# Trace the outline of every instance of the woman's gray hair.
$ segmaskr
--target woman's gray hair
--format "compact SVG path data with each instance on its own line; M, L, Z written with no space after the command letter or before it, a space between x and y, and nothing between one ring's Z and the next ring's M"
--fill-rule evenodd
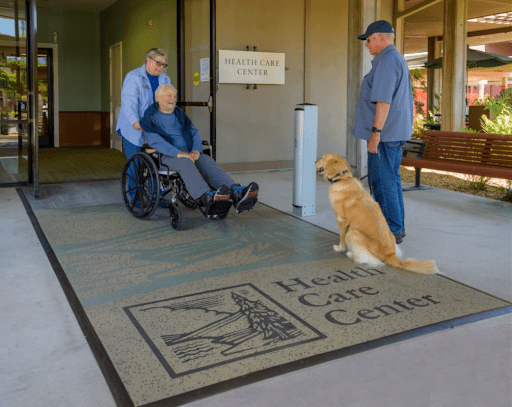
M165 87L171 87L177 94L177 91L175 87L171 84L162 84L158 86L155 92L155 95L160 95Z
M164 57L166 62L167 62L167 53L163 50L160 48L153 48L146 52L145 56L144 57L144 64L146 63L147 59L148 58L152 58L152 59L157 56L162 56Z

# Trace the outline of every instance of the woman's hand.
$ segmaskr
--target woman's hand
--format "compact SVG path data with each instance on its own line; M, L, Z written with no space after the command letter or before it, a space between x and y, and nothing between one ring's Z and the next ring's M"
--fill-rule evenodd
M136 130L141 130L141 128L138 120L137 122L134 123L133 126Z

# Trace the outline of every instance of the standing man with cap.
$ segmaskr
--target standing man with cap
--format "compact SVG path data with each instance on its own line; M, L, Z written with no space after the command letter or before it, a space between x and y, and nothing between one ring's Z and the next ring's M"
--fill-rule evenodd
M370 186L373 190L374 198L379 204L398 245L405 235L404 218L404 207L400 174L401 150L404 143L411 138L413 125L413 103L412 90L408 67L404 58L394 46L394 31L392 25L383 19L369 25L365 33L357 38L365 41L370 54L374 56L371 70L364 78L357 104L355 125L351 135L357 138L367 141Z

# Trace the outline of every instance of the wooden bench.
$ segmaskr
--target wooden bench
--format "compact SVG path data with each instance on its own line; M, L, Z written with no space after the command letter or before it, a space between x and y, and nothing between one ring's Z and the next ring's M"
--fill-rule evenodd
M426 168L444 171L512 180L512 135L500 135L480 133L449 132L443 131L428 131L422 141L411 140L405 143L402 149L402 156L401 165L416 168L415 186L403 190L425 189L429 187L420 185L421 169Z

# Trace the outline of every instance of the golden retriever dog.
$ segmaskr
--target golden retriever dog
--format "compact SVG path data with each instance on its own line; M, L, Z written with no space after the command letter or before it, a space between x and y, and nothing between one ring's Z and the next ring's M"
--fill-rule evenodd
M357 263L365 263L373 267L385 264L414 272L426 274L434 274L439 272L433 260L419 262L411 259L403 260L397 256L397 249L394 236L390 230L379 205L368 192L364 190L361 181L353 177L346 160L333 153L327 153L320 159L316 161L317 174L323 175L324 179L331 182L331 186L329 190L329 199L337 220L340 234L340 244L332 246L335 251L345 251L347 256Z

